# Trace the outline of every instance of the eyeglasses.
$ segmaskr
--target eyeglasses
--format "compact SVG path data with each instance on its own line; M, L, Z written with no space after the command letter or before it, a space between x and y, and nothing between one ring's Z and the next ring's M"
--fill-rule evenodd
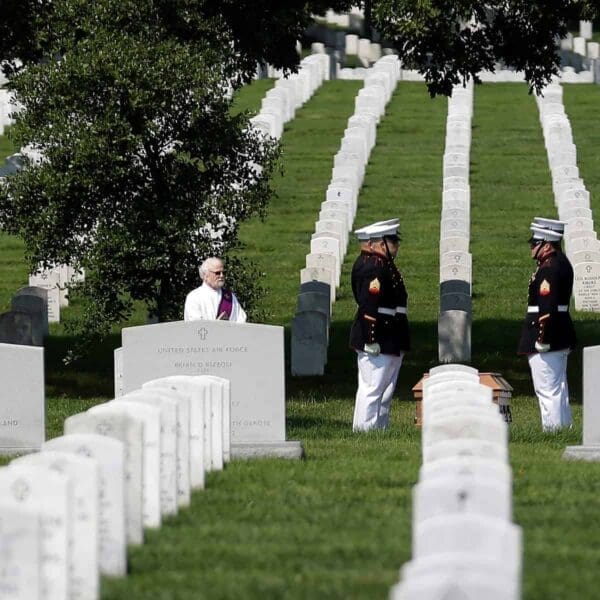
M218 276L224 274L224 270L213 271L209 270L209 272Z
M545 240L532 240L530 243L530 248L534 248L541 244Z

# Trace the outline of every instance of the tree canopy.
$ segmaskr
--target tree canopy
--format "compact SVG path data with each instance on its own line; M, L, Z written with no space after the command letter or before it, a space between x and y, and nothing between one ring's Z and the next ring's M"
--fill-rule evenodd
M404 62L424 73L431 94L450 94L452 86L471 78L478 83L478 73L483 70L493 70L498 61L509 67L523 71L532 88L541 89L559 69L559 58L556 51L556 41L567 33L567 20L572 19L600 17L600 6L597 1L555 0L492 0L484 2L472 0L367 0L372 6L374 24L383 36L392 42Z
M185 294L198 285L197 264L211 254L226 255L238 246L239 223L255 214L263 214L272 193L268 179L276 165L277 147L247 127L246 115L232 116L227 92L230 81L236 86L248 74L239 72L239 57L226 26L216 20L195 20L192 34L183 30L184 2L179 2L178 19L162 15L162 4L145 0L54 0L51 27L38 34L45 44L42 56L10 77L10 85L21 105L13 132L17 144L35 149L43 157L38 165L26 160L25 168L8 179L0 199L0 220L6 230L23 237L31 266L67 263L86 269L86 280L79 290L84 303L84 315L75 325L81 340L90 342L107 333L111 325L129 316L135 299L146 303L151 314L162 320L181 317ZM241 299L251 306L257 290L252 268L232 259L234 285Z

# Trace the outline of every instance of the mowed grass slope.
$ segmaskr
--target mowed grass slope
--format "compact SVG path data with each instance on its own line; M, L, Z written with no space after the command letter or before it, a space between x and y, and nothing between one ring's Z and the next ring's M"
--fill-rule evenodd
M129 549L130 573L122 580L103 579L102 600L133 598L174 600L246 598L384 598L411 554L411 493L421 463L419 431L414 427L410 388L437 360L438 252L446 99L430 100L422 84L400 83L380 127L360 197L356 225L399 215L403 238L398 261L407 283L414 346L402 369L389 432L355 435L350 432L356 376L354 358L346 343L355 308L349 286L349 272L356 253L350 247L335 308L328 367L324 378L287 378L287 438L303 440L308 458L303 462L265 461L231 463L223 472L209 474L206 490L194 493L191 507L147 534L145 546ZM564 445L580 443L581 406L575 406L575 428L555 436L540 433L538 409L531 391L526 362L514 354L526 296L526 283L533 267L526 242L529 219L543 209L552 217L551 188L536 106L521 85L487 85L476 90L472 153L472 250L474 267L473 365L482 370L501 371L516 387L510 450L514 476L514 520L524 527L524 599L597 598L596 569L600 552L600 528L597 523L599 467L561 461ZM265 309L270 323L288 326L295 312L299 275L329 179L332 163L361 82L327 82L286 127L283 142L284 175L273 182L278 193L264 222L257 220L244 226L245 254L257 261L265 275ZM102 348L87 364L79 381L77 367L70 370L65 392L56 373L58 357L51 357L49 372L48 436L60 435L63 418L109 397L111 348ZM565 95L583 171L593 169L600 124L593 123L594 86L581 86L571 115L570 89ZM270 82L259 81L242 90L234 109L256 111ZM576 315L584 342L592 344L599 327L594 316ZM64 340L61 328L55 328L49 352L55 355ZM578 399L577 352L570 377Z

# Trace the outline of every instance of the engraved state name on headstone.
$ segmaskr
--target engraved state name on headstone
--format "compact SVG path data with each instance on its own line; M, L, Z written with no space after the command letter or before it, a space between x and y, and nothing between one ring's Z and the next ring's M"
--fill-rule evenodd
M574 265L574 279L573 294L575 301L575 310L594 312L600 312L600 263L592 262L582 263Z
M0 454L9 454L30 450L38 450L45 438L45 404L44 381L44 354L42 348L1 343L0 348L0 380L2 384L0 392Z
M126 328L122 330L123 386L126 392L139 388L147 381L171 375L214 375L228 379L231 383L231 442L250 442L285 441L284 337L282 327L266 325L233 323L224 321L201 321L185 322L175 322Z

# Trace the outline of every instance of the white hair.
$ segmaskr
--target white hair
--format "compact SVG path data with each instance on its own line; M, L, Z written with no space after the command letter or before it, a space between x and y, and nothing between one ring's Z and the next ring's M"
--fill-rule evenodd
M199 273L201 280L204 280L209 270L210 265L216 262L223 264L223 260L218 257L210 257L205 259L199 267Z

